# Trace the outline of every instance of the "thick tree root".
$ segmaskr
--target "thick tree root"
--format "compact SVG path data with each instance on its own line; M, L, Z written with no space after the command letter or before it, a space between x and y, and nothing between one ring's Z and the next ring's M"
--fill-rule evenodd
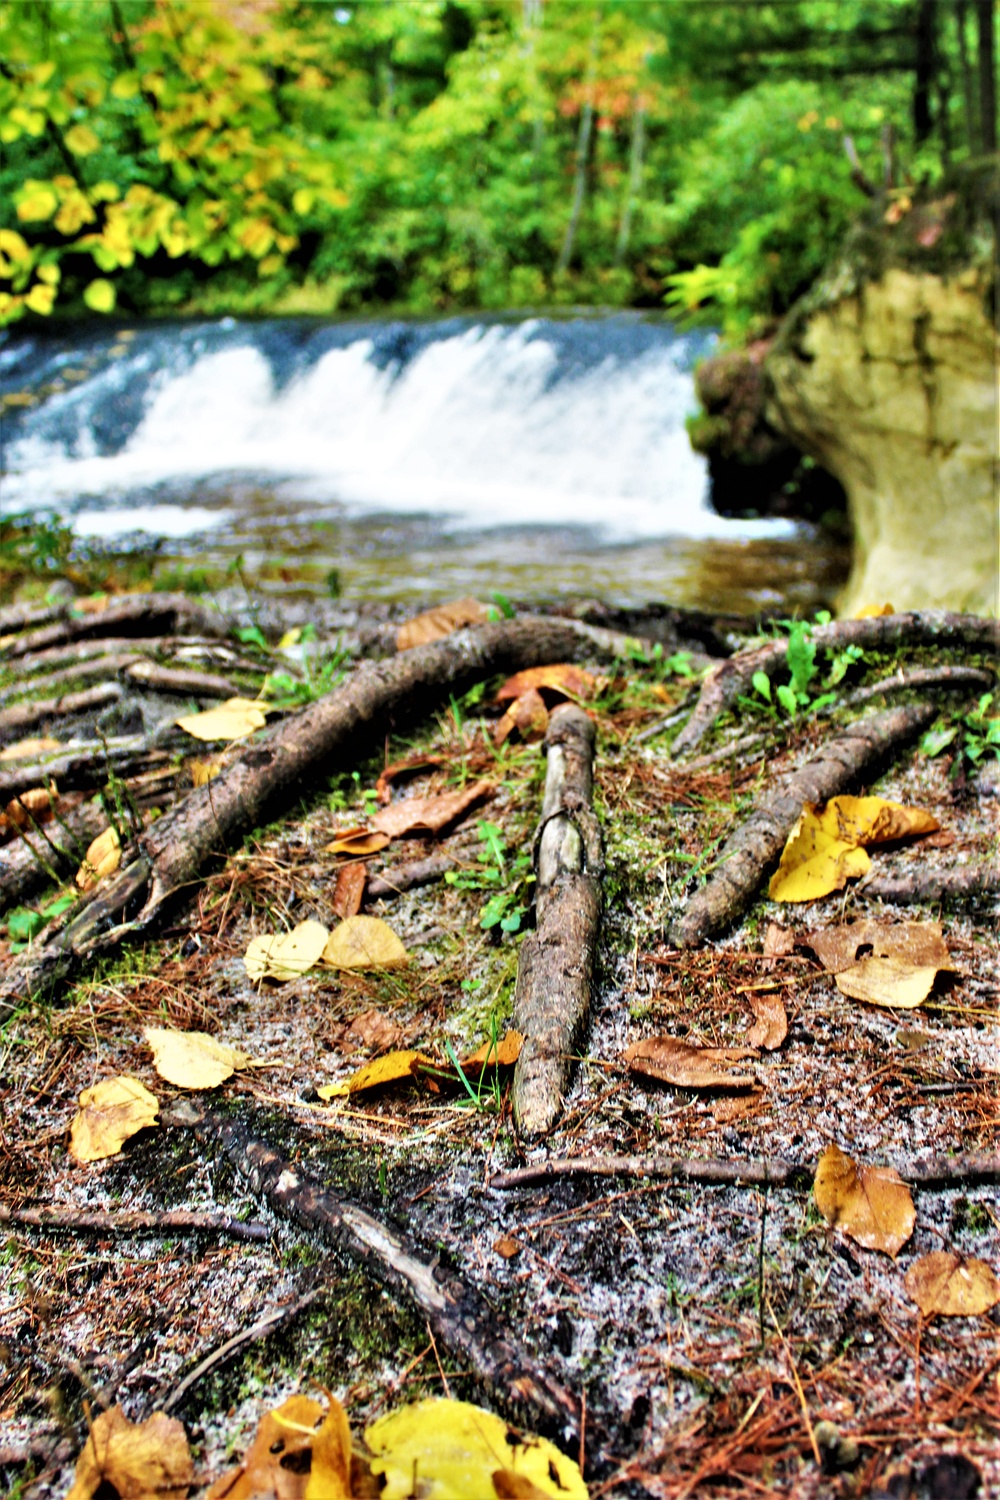
M72 864L81 862L91 841L108 826L107 812L98 798L42 826L44 831L22 831L3 846L0 870L0 912L17 904Z
M815 1164L794 1163L782 1158L746 1160L715 1158L647 1156L585 1156L549 1159L491 1177L489 1187L503 1191L543 1185L568 1177L650 1178L717 1186L770 1186L808 1189L815 1177ZM915 1187L930 1190L1000 1183L1000 1154L971 1154L952 1157L933 1157L923 1162L903 1164L897 1168L904 1180Z
M969 650L996 653L1000 648L1000 620L930 611L834 622L811 630L811 640L823 651L841 651L852 645L865 650L897 652L919 646L963 647ZM673 755L692 749L709 730L718 716L733 704L740 695L750 691L754 674L763 670L769 677L780 670L787 660L787 640L777 640L740 653L711 669L704 682L692 716L672 744Z
M14 742L38 727L52 720L100 710L119 700L122 695L122 688L117 682L106 682L80 691L67 693L57 698L28 701L0 710L0 744Z
M434 1258L391 1226L376 1219L309 1176L241 1123L206 1110L185 1099L164 1122L189 1126L212 1154L222 1150L237 1170L278 1215L318 1235L393 1292L403 1295L426 1319L437 1340L468 1360L474 1372L500 1403L536 1428L568 1444L579 1437L580 1411L578 1400L538 1363L474 1290L436 1263Z
M865 882L863 889L866 897L897 905L928 903L937 904L971 905L994 898L1000 891L1000 862L995 855L993 859L950 870L917 870L902 876L876 875Z
M571 1070L571 1061L589 1012L600 910L603 855L600 830L593 812L593 760L595 732L592 720L577 706L565 703L553 711L546 736L547 778L537 841L536 930L523 941L519 956L513 1024L525 1037L515 1070L512 1101L515 1119L522 1133L533 1136L550 1131L558 1120Z
M228 623L222 615L194 602L183 594L150 593L126 596L110 603L102 612L72 615L68 606L54 622L23 631L0 647L0 659L16 659L69 642L116 635L119 631L131 636L198 634L219 638L228 634Z
M206 786L191 791L145 833L135 857L76 920L14 961L0 988L0 1024L20 1002L32 996L50 995L70 978L86 955L106 951L123 939L149 933L168 901L195 882L207 860L236 846L247 832L298 798L312 794L321 779L394 731L427 715L450 694L460 693L484 677L593 654L593 630L565 620L525 618L467 629L384 661L363 663L343 685L264 734Z
M920 704L891 710L863 718L827 742L815 756L771 793L751 816L724 844L717 859L719 868L703 888L697 892L671 930L670 939L675 947L693 947L715 936L737 921L750 905L768 868L776 861L805 803L822 803L864 777L880 763L888 761L901 746L932 723L938 710L932 705Z
M0 802L5 802L31 789L55 780L62 791L88 790L105 784L111 776L124 779L167 765L171 758L164 741L172 737L159 732L153 736L137 735L124 736L75 744L32 761L11 760L3 763L4 769L0 770Z

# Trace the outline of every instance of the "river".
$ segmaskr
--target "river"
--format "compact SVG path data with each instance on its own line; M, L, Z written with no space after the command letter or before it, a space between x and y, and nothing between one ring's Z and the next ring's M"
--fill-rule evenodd
M529 319L468 317L434 321L281 319L6 333L0 348L0 391L4 396L3 511L66 516L81 538L110 545L152 539L183 564L220 567L237 555L268 591L322 592L333 569L347 598L439 599L468 593L540 600L594 595L627 605L656 600L709 609L809 609L830 598L843 564L811 530L782 520L725 520L710 510L705 463L689 447L683 420L694 407L692 366L712 345L711 334L681 334L663 320L622 313Z

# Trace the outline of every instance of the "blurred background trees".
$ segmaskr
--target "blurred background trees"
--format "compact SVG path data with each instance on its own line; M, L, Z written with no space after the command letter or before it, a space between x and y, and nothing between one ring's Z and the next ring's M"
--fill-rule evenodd
M325 313L391 306L414 312L588 304L696 309L744 337L782 313L816 276L869 196L890 219L917 190L932 191L954 164L996 153L996 0L406 0L10 0L0 13L0 319L87 313Z

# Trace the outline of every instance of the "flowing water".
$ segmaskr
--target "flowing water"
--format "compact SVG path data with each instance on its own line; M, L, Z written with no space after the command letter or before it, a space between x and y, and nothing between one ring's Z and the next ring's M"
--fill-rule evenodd
M15 330L0 347L0 389L5 393L4 510L66 515L81 539L152 539L186 565L220 567L242 554L245 569L272 590L323 591L333 569L347 597L425 599L499 591L523 599L598 596L627 605L654 599L714 609L809 608L831 597L843 563L814 533L787 521L726 521L710 510L705 463L689 448L683 420L694 407L692 365L712 345L709 335L681 335L663 320L616 314L564 318L325 322L300 320L234 321L29 336Z

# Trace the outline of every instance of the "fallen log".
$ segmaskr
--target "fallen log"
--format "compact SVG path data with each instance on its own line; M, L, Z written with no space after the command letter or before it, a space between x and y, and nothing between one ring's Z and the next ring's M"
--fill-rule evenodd
M835 622L825 626L815 626L810 632L810 640L822 651L841 651L852 645L864 650L895 652L916 647L962 647L969 650L997 653L1000 648L1000 620L935 611L926 611ZM770 677L786 665L788 640L781 639L741 652L709 670L691 718L672 743L671 752L674 756L693 748L709 730L717 717L732 705L740 695L750 691L754 674L760 670Z
M267 1142L253 1135L244 1122L207 1110L194 1100L184 1099L162 1114L165 1125L188 1126L214 1156L221 1150L236 1169L277 1214L318 1235L385 1286L417 1307L440 1342L467 1359L476 1375L499 1401L538 1429L567 1443L579 1438L581 1412L577 1399L536 1360L479 1295L413 1240L386 1222L380 1221L306 1173Z
M427 715L451 694L460 693L486 676L593 655L593 631L565 620L525 618L473 627L386 660L361 664L343 685L266 731L206 786L191 791L150 828L131 862L99 892L90 906L47 941L16 957L0 987L0 1023L27 997L53 993L87 956L149 932L169 901L193 883L210 857L230 850L248 831L315 788L317 780L398 729Z
M119 683L108 682L76 692L66 693L57 698L28 701L0 710L0 743L16 741L33 729L51 720L99 710L119 700L123 694Z
M706 884L692 897L684 914L672 925L670 937L674 947L693 947L720 933L740 918L751 903L769 867L776 862L806 803L823 803L867 775L933 722L937 712L935 705L917 704L866 716L829 740L806 764L786 778L724 844L717 857L718 868Z
M103 611L74 614L67 612L53 623L26 630L0 647L0 658L15 659L68 642L115 635L122 632L130 636L200 634L212 637L226 636L229 632L228 623L222 615L199 604L182 594L150 593L125 596L111 601Z
M569 1177L652 1178L714 1186L770 1186L800 1188L811 1187L815 1174L815 1163L796 1163L780 1157L749 1159L689 1157L598 1155L548 1159L490 1177L488 1186L505 1191L545 1185ZM989 1185L1000 1182L1000 1154L976 1153L951 1157L938 1157L896 1165L905 1182L926 1190L946 1189L962 1186Z
M513 1112L520 1132L533 1136L551 1131L559 1117L575 1051L589 1012L600 911L603 853L600 829L593 811L593 760L595 733L593 721L575 704L562 704L552 712L546 736L547 776L539 830L536 840L536 930L525 939L520 948L512 1025L526 1038L514 1069Z

